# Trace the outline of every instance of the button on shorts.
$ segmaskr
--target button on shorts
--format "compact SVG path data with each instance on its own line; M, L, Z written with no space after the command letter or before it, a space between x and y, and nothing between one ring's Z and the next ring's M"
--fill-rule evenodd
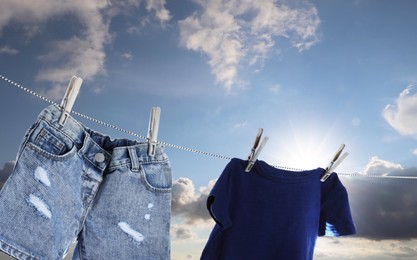
M49 106L41 112L35 124L27 131L18 153L15 168L0 193L0 249L9 255L19 259L62 259L68 252L71 245L78 240L72 259L170 259L170 222L172 177L168 158L160 144L157 145L155 156L147 156L148 144L125 139L114 139L89 129L70 116L63 127L58 122L61 112L57 106Z

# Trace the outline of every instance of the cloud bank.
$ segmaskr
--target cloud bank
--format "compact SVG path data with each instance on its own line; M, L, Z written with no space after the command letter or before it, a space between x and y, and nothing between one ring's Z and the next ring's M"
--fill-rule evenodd
M319 238L317 241L314 258L316 260L331 260L335 259L340 260L346 260L350 259L361 260L381 260L404 259L415 259L417 256L417 249L416 244L417 240L400 241L396 240L375 241L362 238L354 238L344 237L342 238Z
M12 172L13 168L15 164L15 161L9 161L4 164L3 169L0 170L0 181L5 182Z
M2 188L7 179L10 175L12 172L13 168L15 164L15 161L10 161L5 163L2 169L0 169L0 189Z
M374 240L398 239L403 240L417 238L417 189L415 188L417 184L417 180L403 179L392 179L376 178L357 177L344 181L344 183L348 189L352 212L358 232L357 236L363 237ZM384 176L417 176L417 168L405 168L398 164L383 160L377 157L372 157L365 169L365 174L379 175Z
M0 47L0 54L13 55L17 54L18 53L20 52L16 49L12 48L8 46L2 46L4 47Z
M201 9L180 22L179 20L181 44L190 50L203 53L208 57L208 62L217 81L229 90L235 85L239 84L238 71L241 62L245 60L250 65L262 62L266 60L271 49L276 45L278 38L288 39L293 47L301 51L308 49L318 41L317 30L320 23L317 10L313 5L303 2L303 7L291 7L273 0L259 0L255 1L247 0L193 0Z

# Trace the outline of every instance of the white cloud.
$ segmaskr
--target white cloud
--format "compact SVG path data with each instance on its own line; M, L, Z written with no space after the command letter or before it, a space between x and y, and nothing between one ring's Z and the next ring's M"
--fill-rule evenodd
M194 239L198 236L191 230L191 228L185 225L177 225L173 224L175 225L171 225L171 235L173 239L182 239L180 240L187 239Z
M133 57L132 53L128 52L121 54L121 57L127 60L132 60L133 58Z
M412 152L414 154L412 155L417 155L417 149L416 149Z
M67 39L54 40L46 43L49 51L39 56L44 65L37 74L37 80L52 82L54 86L49 92L49 97L54 98L61 98L65 88L71 76L76 75L81 77L85 80L89 80L101 74L105 74L105 61L106 57L105 46L112 41L112 35L109 30L109 26L112 18L124 11L139 7L142 2L145 1L146 9L150 12L154 12L157 19L163 23L170 18L169 12L164 7L166 1L150 0L142 0L110 1L92 0L88 1L78 0L71 1L57 0L42 0L36 1L24 0L20 1L8 0L4 0L1 5L0 14L0 32L9 22L16 22L21 25L24 30L29 32L30 37L34 37L41 27L52 18L70 14L74 16L81 25L80 32Z
M166 2L165 0L147 0L146 3L146 10L151 13L153 13L155 17L159 20L161 27L165 27L169 21L170 20L172 19L172 15L170 14L169 10L165 8ZM126 31L131 34L133 34L141 32L141 30L152 22L151 18L149 16L145 16L140 18L138 23L136 24L131 24L127 27Z
M365 168L365 173L371 175L386 175L394 171L401 170L404 168L399 164L387 161L381 159L376 156L373 156L369 161Z
M0 54L14 55L20 52L16 49L12 48L8 46L2 46L4 47L0 47Z
M96 93L94 94L99 94L103 92L105 88L103 85L98 85L100 84L96 85L92 88L91 87L91 92Z
M109 42L110 36L108 30L108 25L102 24L103 28L99 29L93 25L88 31L95 31L94 33L86 32L86 36L81 38L76 37L66 40L50 43L50 52L39 57L47 66L39 71L37 75L37 80L48 81L54 83L63 92L57 91L57 95L48 95L52 98L61 98L66 86L72 75L76 75L86 80L90 80L99 74L104 74L105 72L104 64L106 55L104 49L105 44ZM60 64L57 66L51 66L48 64Z
M237 124L233 125L233 129L231 130L234 130L242 128L247 126L248 122L247 119L246 121L239 123L235 123Z
M217 82L223 85L227 90L231 90L233 86L239 84L238 69L241 62L246 58L249 65L263 62L267 57L269 52L276 44L276 37L280 36L288 39L294 47L301 51L308 49L317 41L316 31L320 23L317 10L314 6L306 4L303 8L291 8L283 4L280 4L273 0L260 0L256 1L246 0L214 0L210 1L194 0L201 8L201 10L179 22L181 43L188 49L206 54L213 73Z
M206 207L207 198L211 190L215 183L215 180L209 182L208 187L200 187L199 192L196 192L193 182L187 178L180 178L174 182L172 189L172 212L174 216L180 216L184 217L185 222L190 225L201 222L201 221L205 222L212 219L211 218Z
M404 91L400 93L395 105L390 104L386 106L383 112L383 116L388 123L398 132L403 135L408 135L413 136L417 139L417 93L412 93L416 91L413 85L409 85Z
M166 2L165 0L147 0L146 7L146 9L150 12L155 12L155 16L158 18L161 23L162 26L172 18L169 11L165 8Z

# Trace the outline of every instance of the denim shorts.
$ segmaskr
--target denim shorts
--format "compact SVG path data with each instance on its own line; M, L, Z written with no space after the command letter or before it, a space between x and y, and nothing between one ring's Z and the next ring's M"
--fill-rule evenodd
M70 116L64 126L60 126L58 122L61 111L57 106L49 106L41 112L36 123L27 131L18 153L15 168L0 193L0 249L9 255L19 259L63 259L73 242L78 241L72 259L170 259L170 225L172 177L168 157L158 143L155 156L150 157L147 153L148 144L125 139L114 139L87 128Z

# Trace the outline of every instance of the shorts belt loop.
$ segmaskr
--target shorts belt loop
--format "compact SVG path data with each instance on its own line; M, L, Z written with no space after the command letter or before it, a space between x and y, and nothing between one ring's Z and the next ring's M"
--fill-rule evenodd
M131 170L134 172L139 172L140 166L138 158L135 147L128 147L129 154L131 161Z

